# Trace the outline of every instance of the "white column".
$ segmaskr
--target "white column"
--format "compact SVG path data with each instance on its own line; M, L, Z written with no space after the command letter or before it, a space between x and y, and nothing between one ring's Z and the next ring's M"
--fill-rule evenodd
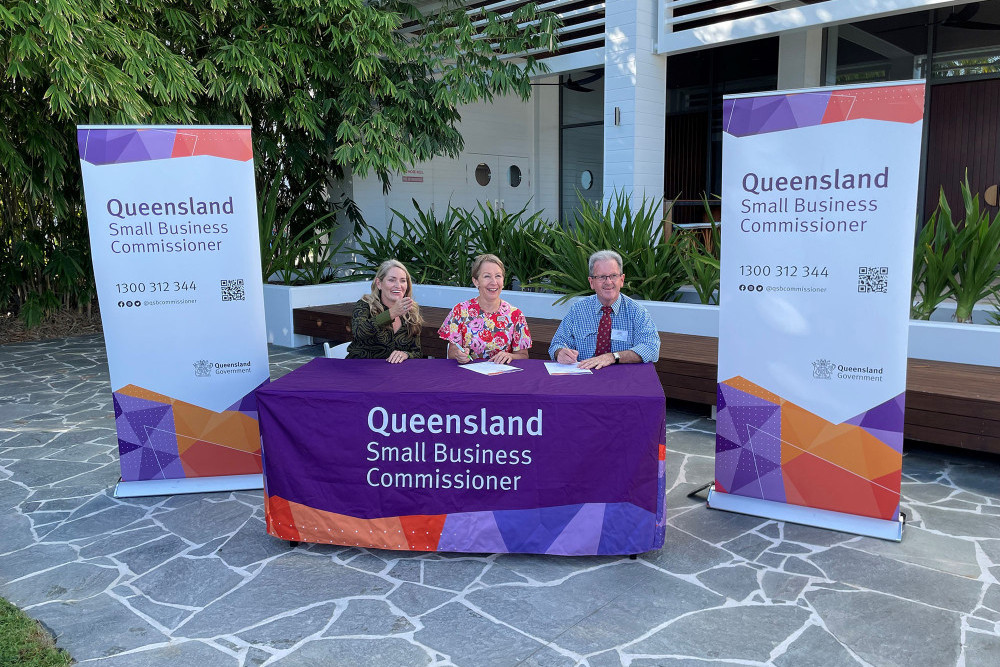
M533 171L531 178L533 197L531 206L534 211L541 212L544 217L553 220L558 219L559 209L559 151L560 129L559 106L559 87L555 85L542 85L531 88L534 107L534 149ZM544 84L558 84L559 76L536 79L536 82Z
M657 0L606 0L604 135L604 200L610 199L616 190L628 192L637 203L645 196L653 200L662 198L665 154L666 57L653 54L657 32Z
M782 34L779 38L779 56L777 89L782 90L817 87L823 85L824 73L822 69L823 55L823 28L818 28L798 32Z

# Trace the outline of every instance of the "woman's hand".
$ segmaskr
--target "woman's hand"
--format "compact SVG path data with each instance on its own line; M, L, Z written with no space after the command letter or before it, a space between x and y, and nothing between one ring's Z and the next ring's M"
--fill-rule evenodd
M509 352L505 351L500 351L493 354L490 358L490 360L496 363L501 364L507 364L511 362L515 357Z
M471 359L468 349L463 347L452 344L453 357L458 363L463 364L468 363Z
M396 364L401 363L409 358L408 353L402 351L396 350L391 353L387 359L390 364Z
M410 309L414 303L413 299L409 297L403 297L391 306L390 306L388 310L393 319L403 317Z

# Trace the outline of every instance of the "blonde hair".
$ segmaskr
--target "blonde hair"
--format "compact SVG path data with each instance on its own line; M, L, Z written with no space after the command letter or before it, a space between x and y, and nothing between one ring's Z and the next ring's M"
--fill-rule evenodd
M501 271L505 276L505 268L503 263L495 254L484 253L486 254L481 254L474 258L471 268L471 277L477 279L478 279L479 274L482 264L487 263L494 263L500 267Z
M381 291L377 283L381 283L392 268L402 269L406 277L407 287L403 297L412 297L413 281L405 265L394 259L388 259L379 266L372 282L370 294L365 295L361 298L368 304L373 317L387 309L381 299ZM420 314L419 305L414 302L413 306L401 317L401 321L406 324L411 336L419 336L423 320Z

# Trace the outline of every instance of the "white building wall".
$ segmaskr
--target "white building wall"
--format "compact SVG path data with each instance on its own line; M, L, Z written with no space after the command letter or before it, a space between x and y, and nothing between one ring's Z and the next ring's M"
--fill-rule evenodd
M381 183L373 176L352 178L352 193L366 222L382 230L386 229L394 208L409 216L415 212L411 200L416 200L423 209L432 207L441 212L449 205L475 209L477 202L492 202L514 212L527 204L529 212L543 211L543 215L554 219L558 212L558 143L559 139L558 86L536 86L530 100L525 102L513 95L462 107L458 128L465 141L465 149L458 158L440 157L415 165L405 173L392 176L390 193L383 194ZM480 163L490 167L491 177L487 187L476 182L475 169ZM515 165L521 172L521 183L516 187L509 186L508 169Z
M666 81L666 58L654 54L657 31L657 0L609 0L606 4L605 68L604 195L606 201L616 191L625 191L640 199L644 196L655 199L663 197L665 145ZM616 126L616 107L619 122Z

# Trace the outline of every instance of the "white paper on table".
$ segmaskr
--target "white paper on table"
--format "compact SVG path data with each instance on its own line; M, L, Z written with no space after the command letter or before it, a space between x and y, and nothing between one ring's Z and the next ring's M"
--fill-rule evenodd
M592 370L580 368L577 364L563 364L556 362L545 362L545 367L550 375L569 375L592 374Z
M524 370L514 366L506 365L488 361L483 361L458 366L462 368L485 375L494 375L519 371Z

